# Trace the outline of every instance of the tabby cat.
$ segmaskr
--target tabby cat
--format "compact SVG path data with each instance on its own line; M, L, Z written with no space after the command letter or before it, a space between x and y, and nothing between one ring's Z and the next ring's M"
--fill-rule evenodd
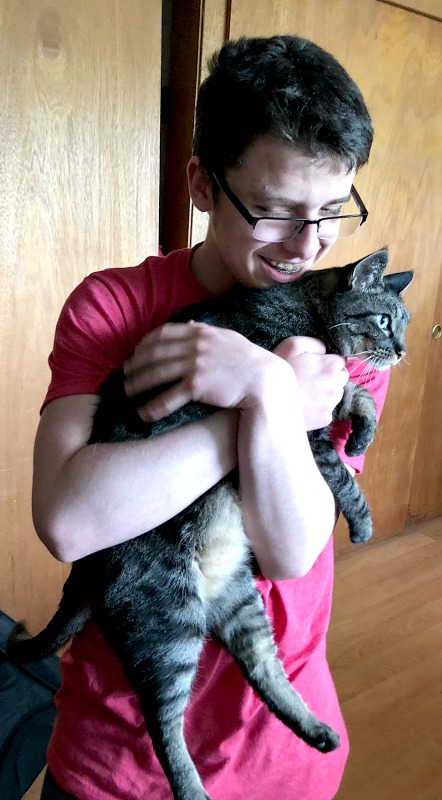
M19 661L36 660L53 653L83 628L90 618L97 620L122 662L140 698L148 732L176 800L209 800L183 739L183 719L205 636L212 635L225 645L250 684L277 717L307 743L325 753L339 747L339 735L311 713L287 679L277 654L271 627L253 577L250 554L239 510L236 476L234 472L172 520L139 537L88 556L74 563L58 610L46 628L32 639L19 623L10 640L10 656ZM232 328L264 348L273 349L282 339L296 334L323 339L329 351L347 357L360 353L372 369L385 369L397 363L405 352L404 331L410 318L399 296L412 280L412 272L384 276L389 254L382 250L344 267L306 273L300 280L258 291L238 287L225 296L181 312L179 320L198 319L216 326ZM89 443L153 437L181 424L207 416L215 409L193 402L153 425L143 423L135 410L140 401L126 398L121 370L104 383ZM349 523L352 541L366 541L371 535L370 511L357 485L337 455L325 428L308 434L316 462L334 494L337 505ZM366 390L349 382L335 416L352 419L352 432L345 451L351 455L362 454L373 440L376 424L374 403ZM221 549L230 553L229 567L220 574L216 558Z

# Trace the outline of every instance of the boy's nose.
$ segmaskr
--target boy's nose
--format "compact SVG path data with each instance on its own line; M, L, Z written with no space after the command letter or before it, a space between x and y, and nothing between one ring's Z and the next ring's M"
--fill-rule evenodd
M320 245L316 225L307 225L304 230L284 243L285 250L290 253L291 257L295 256L304 261L312 259L318 252Z

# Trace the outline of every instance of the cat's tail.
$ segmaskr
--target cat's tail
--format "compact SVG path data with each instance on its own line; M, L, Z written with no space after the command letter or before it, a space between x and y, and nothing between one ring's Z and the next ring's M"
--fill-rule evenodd
M91 616L91 608L87 605L74 608L65 603L63 598L58 609L46 627L34 637L30 636L22 622L18 622L12 630L8 638L7 649L7 655L12 661L21 662L37 661L52 655L70 640L73 636L81 631Z

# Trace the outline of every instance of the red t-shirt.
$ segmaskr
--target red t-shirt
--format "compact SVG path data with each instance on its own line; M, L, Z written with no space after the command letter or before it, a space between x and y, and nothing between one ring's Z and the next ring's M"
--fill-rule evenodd
M331 539L309 573L301 579L274 583L261 577L256 578L268 615L272 621L279 652L289 679L316 715L338 731L342 740L339 750L324 755L307 746L270 713L243 678L241 672L224 648L211 639L205 644L185 722L185 739L208 793L218 800L270 800L281 797L296 800L330 800L337 793L348 753L347 735L326 658L326 636L330 614L333 578L333 547ZM118 659L95 623L89 623L61 659L62 685L55 699L58 713L48 751L48 765L61 787L81 800L171 800L171 791L151 746L138 701ZM66 302L57 325L54 348L49 360L53 376L44 404L58 397L75 394L97 394L102 381L132 353L137 343L149 330L165 322L182 307L205 300L211 295L196 281L190 270L191 250L182 250L163 257L151 257L137 267L105 270L87 277ZM373 374L369 385L380 411L384 399L388 379L385 372ZM360 471L364 459L344 459ZM345 441L345 431L341 425L340 444Z

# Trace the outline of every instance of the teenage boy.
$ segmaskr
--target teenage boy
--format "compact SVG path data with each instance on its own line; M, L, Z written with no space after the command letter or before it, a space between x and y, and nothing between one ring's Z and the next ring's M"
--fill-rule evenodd
M330 614L333 573L332 533L335 522L335 503L312 458L306 431L327 425L349 377L344 359L327 353L321 341L294 336L269 354L236 333L199 324L171 324L166 321L182 307L222 294L238 283L258 289L297 280L323 258L338 237L358 230L364 210L352 187L357 170L367 161L372 141L372 125L359 89L333 57L308 41L292 36L229 41L210 62L210 73L199 93L193 155L187 167L190 196L195 206L209 216L208 234L203 244L123 269L108 269L90 276L73 292L61 312L50 362L52 377L36 439L33 508L37 533L56 558L67 562L137 536L172 517L238 465L244 525L260 570L257 580L287 674L312 710L341 734L341 748L326 756L308 747L269 712L246 683L227 652L212 640L206 643L186 718L185 738L208 793L218 800L269 800L277 797L301 800L330 800L338 790L349 748L345 729L326 659L325 640ZM62 658L63 685L57 697L58 715L48 752L49 771L41 797L59 800L72 796L81 800L168 800L171 791L152 749L136 695L97 625L91 622ZM147 421L160 418L193 398L221 409L204 421L175 430L151 441L87 446L99 387L109 373L124 364L128 395L171 381L174 385L139 412ZM380 409L386 390L385 372L371 377L369 386ZM362 459L347 459L360 472Z

